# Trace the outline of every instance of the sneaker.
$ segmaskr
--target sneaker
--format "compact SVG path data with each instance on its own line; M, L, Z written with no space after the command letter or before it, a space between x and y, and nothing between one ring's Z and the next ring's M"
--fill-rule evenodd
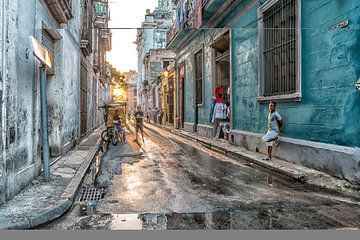
M271 157L267 156L268 157L262 158L262 160L267 161L271 161Z

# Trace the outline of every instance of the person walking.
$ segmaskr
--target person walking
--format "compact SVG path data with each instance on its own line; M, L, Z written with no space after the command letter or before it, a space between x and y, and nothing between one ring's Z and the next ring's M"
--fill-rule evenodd
M262 137L262 141L266 143L267 149L267 156L261 160L263 160L270 161L271 159L273 142L275 141L276 145L278 145L277 139L278 141L279 128L283 125L283 121L280 115L276 110L276 102L272 100L269 104L268 122L268 126L264 136Z
M139 131L141 132L142 140L144 143L143 130L143 122L144 114L142 110L141 111L141 106L137 106L136 112L134 113L135 119L135 138L134 142L138 141L138 135Z
M151 108L148 108L147 115L146 113L147 121L149 124L150 122L152 112Z

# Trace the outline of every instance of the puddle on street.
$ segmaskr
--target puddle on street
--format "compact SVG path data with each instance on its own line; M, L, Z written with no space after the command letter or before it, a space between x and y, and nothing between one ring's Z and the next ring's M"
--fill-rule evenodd
M138 214L117 214L119 215L115 215L111 216L113 217L110 227L111 230L142 230L143 228L143 224Z
M252 229L259 230L302 229L340 229L348 227L336 221L317 213L316 211L308 209L303 209L298 212L283 212L278 209L267 209L245 209L241 211L227 211L203 213L173 213L157 214L153 213L147 214L116 214L111 217L110 229L113 230L248 230Z

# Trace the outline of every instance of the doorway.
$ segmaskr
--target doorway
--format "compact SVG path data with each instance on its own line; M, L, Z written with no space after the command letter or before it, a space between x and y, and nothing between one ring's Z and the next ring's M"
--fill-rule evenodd
M87 130L87 84L87 71L85 63L82 60L81 67L81 76L80 91L80 135L83 136L86 134Z
M168 82L168 92L167 99L168 119L168 123L172 125L174 122L174 81L173 77L169 77Z
M215 94L215 89L220 87L224 89L224 93L223 98L224 102L226 103L230 101L230 41L229 30L218 37L211 46L214 50L215 67L214 90L213 88Z
M219 123L219 138L224 138L228 141L231 127L231 112L230 108L231 88L230 80L231 76L231 69L230 58L231 60L230 51L230 34L229 29L225 31L220 33L213 43L210 45L213 49L214 57L214 65L213 90L213 94L216 98L216 102L225 104L224 119L221 119ZM218 131L216 130L217 126L214 125L214 132Z
M184 127L184 116L185 118L184 109L184 92L185 86L184 88L185 78L185 66L183 63L179 68L179 128L183 129Z

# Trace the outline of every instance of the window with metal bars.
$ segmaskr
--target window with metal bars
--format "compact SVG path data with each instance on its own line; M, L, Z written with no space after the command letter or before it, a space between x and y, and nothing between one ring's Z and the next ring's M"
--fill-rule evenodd
M262 11L262 36L261 40L262 48L261 56L262 70L262 95L265 97L283 95L293 94L298 92L298 83L299 79L298 72L299 59L297 55L298 53L298 40L297 30L299 26L298 19L298 0L272 0L266 9Z
M195 104L202 104L202 91L203 83L202 85L203 79L203 53L201 49L200 51L195 54Z
M55 53L55 45L56 41L55 39L48 30L44 29L42 29L42 33L41 40L42 43L46 48L53 56L52 61L52 69L47 68L47 71L46 71L48 75L54 75L55 73L54 69L55 65L54 58L56 58Z

